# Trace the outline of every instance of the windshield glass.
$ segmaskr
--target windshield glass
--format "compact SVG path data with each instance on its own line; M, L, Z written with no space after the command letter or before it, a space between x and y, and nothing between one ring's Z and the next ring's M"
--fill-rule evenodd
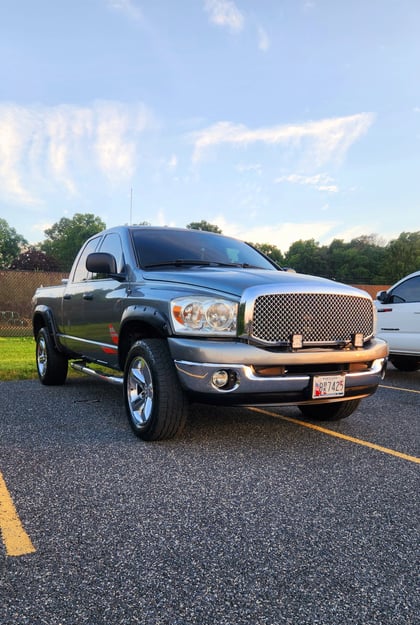
M158 267L166 264L178 266L184 266L190 264L256 267L262 269L275 270L276 268L272 263L256 250L242 241L204 231L194 230L183 230L147 227L148 228L131 228L132 236L138 259L139 265L144 268Z

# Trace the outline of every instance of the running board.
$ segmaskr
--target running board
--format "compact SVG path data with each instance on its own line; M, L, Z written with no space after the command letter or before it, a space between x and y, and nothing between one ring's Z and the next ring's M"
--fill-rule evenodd
M122 385L123 383L123 377L116 376L97 371L91 368L87 367L85 362L81 361L77 361L75 362L71 362L70 365L75 370L90 376L113 384Z

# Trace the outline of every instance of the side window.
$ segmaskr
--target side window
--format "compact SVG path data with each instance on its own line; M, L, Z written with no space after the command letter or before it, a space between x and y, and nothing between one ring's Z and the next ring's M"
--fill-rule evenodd
M391 294L391 303L400 303L407 302L411 303L416 302L420 302L420 276L416 276L405 281L393 290Z
M72 279L72 282L80 282L85 281L91 278L91 275L86 268L86 262L87 256L91 253L95 252L99 242L100 238L98 237L87 243L79 257Z
M115 257L117 266L117 272L120 273L124 270L124 258L123 254L121 241L119 235L115 233L111 233L106 236L103 241L100 247L100 252L106 252L111 254Z

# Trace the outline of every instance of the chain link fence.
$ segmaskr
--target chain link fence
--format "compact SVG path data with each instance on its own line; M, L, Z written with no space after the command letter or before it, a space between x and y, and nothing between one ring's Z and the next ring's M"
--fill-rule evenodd
M31 320L32 314L31 301L36 288L42 286L59 285L62 279L68 277L67 273L34 271L22 271L0 270L0 337L9 337L32 336L32 324Z

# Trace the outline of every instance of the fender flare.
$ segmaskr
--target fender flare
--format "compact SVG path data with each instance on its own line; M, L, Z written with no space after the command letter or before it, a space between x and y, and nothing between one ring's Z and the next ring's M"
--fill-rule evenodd
M125 326L129 323L137 321L149 325L155 329L158 333L164 337L172 336L173 332L168 318L160 311L152 306L136 304L126 308L123 313L121 321L120 334L123 332Z
M41 327L46 327L48 331L54 342L55 347L60 351L63 351L57 339L57 328L51 308L45 305L40 304L35 307L33 314L32 320L34 338L36 339L37 331L41 325ZM42 318L43 322L42 324L36 323L37 318Z

